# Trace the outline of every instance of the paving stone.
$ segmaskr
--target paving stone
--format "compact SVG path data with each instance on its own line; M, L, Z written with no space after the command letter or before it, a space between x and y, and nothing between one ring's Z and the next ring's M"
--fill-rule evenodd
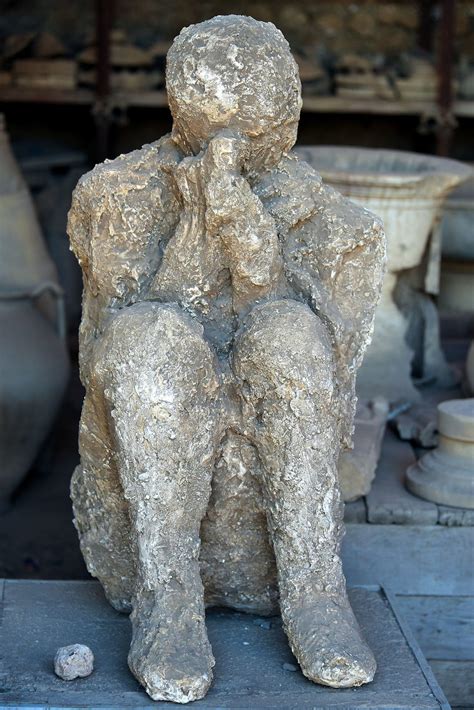
M97 582L43 582L24 580L5 580L3 584L3 607L0 611L3 666L0 675L0 708L25 707L66 709L82 707L93 708L171 708L170 703L152 702L128 670L126 660L131 631L128 618L115 612L106 602ZM378 669L373 683L357 688L338 690L316 685L304 678L300 671L288 672L283 666L296 665L278 618L273 618L269 629L250 622L254 617L226 610L210 610L207 616L209 634L216 658L214 683L206 698L192 704L195 709L239 708L344 710L389 708L393 710L450 710L447 703L420 651L403 622L394 612L391 602L383 591L375 587L350 590L351 604L378 662ZM86 643L93 651L97 662L92 676L67 683L54 676L52 660L57 647L72 643Z
M438 505L439 515L439 524L455 527L474 526L474 509L455 508L450 506L446 506Z
M381 524L424 525L432 525L438 523L438 509L435 504L424 500L410 493L405 487L405 475L407 468L416 461L412 448L407 442L399 441L392 432L387 431L383 442L381 457L374 482L371 490L366 499L369 522Z

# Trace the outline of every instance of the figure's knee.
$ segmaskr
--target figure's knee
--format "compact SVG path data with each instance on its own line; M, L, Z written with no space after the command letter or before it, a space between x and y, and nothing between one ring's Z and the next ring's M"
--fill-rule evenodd
M181 406L186 400L189 404L204 390L211 395L216 392L218 385L213 353L204 338L201 325L174 305L145 302L122 309L108 325L95 349L93 361L93 374L95 379L114 400L127 398L138 399L143 406L165 405L169 408L174 405Z
M233 354L233 368L238 378L254 387L259 383L267 382L265 389L272 387L284 398L293 398L295 389L320 396L322 391L331 398L333 392L335 368L331 343L325 326L309 307L302 303L291 300L278 300L256 307L247 317L236 339Z

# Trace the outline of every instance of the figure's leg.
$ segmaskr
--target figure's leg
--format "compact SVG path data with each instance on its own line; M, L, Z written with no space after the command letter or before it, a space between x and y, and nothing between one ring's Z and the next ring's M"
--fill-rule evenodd
M202 697L210 686L214 661L206 633L203 592L199 569L200 525L208 504L215 449L219 440L219 384L212 353L202 336L202 326L174 306L146 303L124 309L112 322L101 342L97 358L96 374L104 386L104 396L110 413L109 424L115 448L115 460L129 510L132 532L137 550L137 579L132 612L133 637L129 657L130 667L152 698L184 702Z
M137 556L131 531L128 507L115 463L102 387L92 368L82 412L79 433L79 447L82 463L76 468L71 481L71 493L75 518L74 522L79 534L81 549L89 572L100 580L109 601L118 611L130 612L136 577L136 560Z
M261 615L275 614L278 610L275 558L269 538L268 529L262 498L261 465L255 446L234 430L228 430L223 441L213 474L212 491L207 512L201 527L201 571L206 593L206 603L210 605L229 606L235 609Z
M281 612L290 643L305 675L314 681L336 687L349 687L371 681L375 671L375 661L361 634L347 598L339 551L343 528L341 503L336 468L339 450L336 397L336 379L331 346L323 324L307 306L293 301L277 301L257 307L251 312L237 338L233 354L233 368L241 387L245 415L249 422L249 435L256 443L263 465L263 488L270 532L277 562Z

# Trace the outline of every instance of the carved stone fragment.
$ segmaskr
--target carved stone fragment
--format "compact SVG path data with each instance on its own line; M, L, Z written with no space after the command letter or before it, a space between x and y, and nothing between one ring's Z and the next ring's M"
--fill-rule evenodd
M284 37L273 25L238 16L224 16L182 30L167 57L167 90L174 121L172 135L97 167L78 182L69 219L70 240L84 272L83 316L80 334L81 377L87 389L80 429L81 462L72 479L75 520L88 569L101 581L108 599L119 610L132 611L133 635L128 665L152 698L184 703L204 696L211 682L214 660L205 628L205 604L220 604L265 615L280 609L290 645L306 677L333 687L357 686L373 679L376 661L363 639L347 598L339 553L343 528L337 466L340 450L351 445L355 404L355 376L370 336L383 276L385 242L379 219L323 184L313 169L290 152L296 138L301 102L299 74Z
M437 431L437 413L435 405L428 403L414 405L407 410L402 412L395 417L394 422L394 427L399 437L403 440L414 442L416 445L425 448L431 448L436 446L438 442Z
M347 502L353 501L369 493L375 474L381 451L382 441L385 430L388 412L388 401L381 397L373 401L359 402L357 407L353 439L353 449L348 451L342 451L339 458L338 467L339 483L343 500Z

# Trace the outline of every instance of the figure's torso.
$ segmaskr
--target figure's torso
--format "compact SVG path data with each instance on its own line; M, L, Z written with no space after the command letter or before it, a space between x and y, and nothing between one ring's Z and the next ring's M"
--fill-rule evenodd
M236 284L233 279L232 267L226 247L220 233L209 228L206 218L207 207L205 193L206 174L202 172L201 158L197 157L180 163L170 178L170 190L180 193L180 211L175 230L164 247L162 258L143 297L148 300L177 303L202 323L206 337L220 355L225 355L230 349L234 334L239 325L241 312L235 306L235 294ZM266 174L252 186L253 194L266 216L275 234L277 258L281 265L281 274L276 277L275 285L266 291L255 287L254 300L250 300L247 311L254 305L270 298L299 298L286 277L284 267L286 234L290 225L307 218L313 207L311 187L308 183L308 174L298 175L297 160L284 158L281 165ZM240 247L243 260L247 247L244 241ZM237 223L235 237L239 238Z

